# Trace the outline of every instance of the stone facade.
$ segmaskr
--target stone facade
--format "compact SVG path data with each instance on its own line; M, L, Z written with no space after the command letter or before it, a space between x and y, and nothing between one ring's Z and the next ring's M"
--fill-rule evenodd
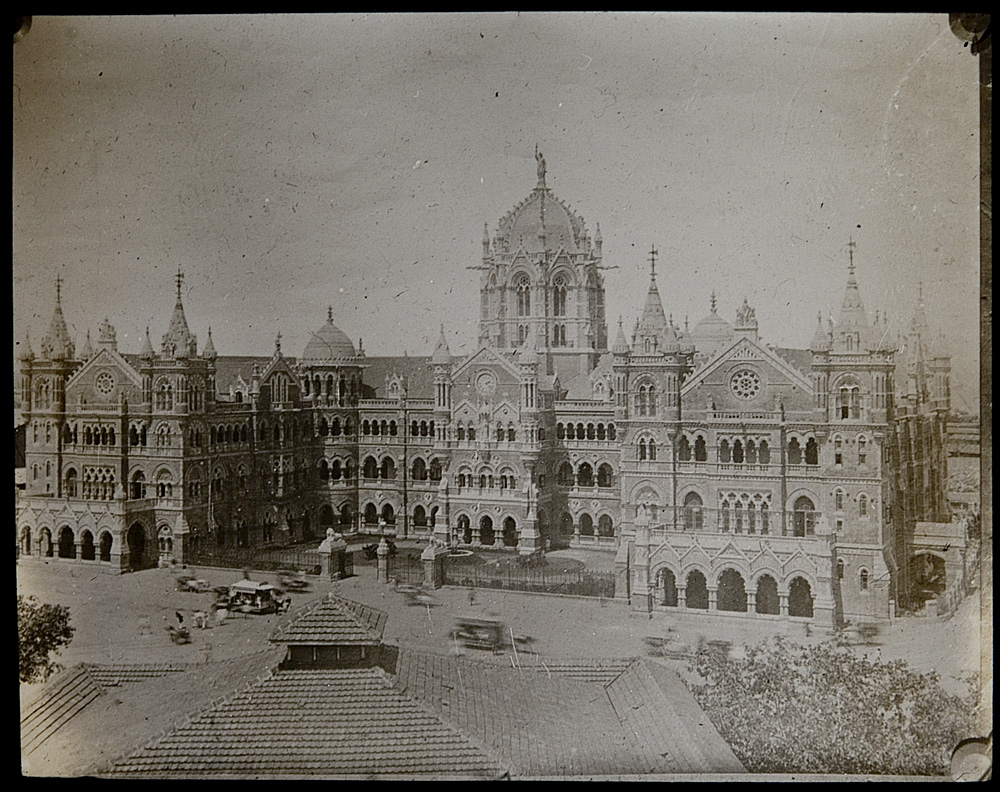
M930 351L921 307L906 344L888 342L886 318L868 321L851 257L840 317L820 322L808 349L776 349L761 342L754 310L745 300L732 325L717 314L714 294L710 314L689 333L664 312L653 264L646 300L629 341L621 324L610 350L604 315L604 262L600 229L591 237L583 220L547 188L544 159L539 155L538 185L482 239L480 346L463 359L452 356L443 331L431 357L369 357L334 324L331 310L298 359L283 355L280 334L270 357L218 356L210 334L201 350L185 319L179 273L175 307L157 353L148 334L139 355L119 353L114 329L105 318L94 350L89 337L78 354L69 338L57 286L56 310L37 357L26 340L18 366L26 433L26 488L17 505L18 546L22 555L71 559L123 571L190 558L199 552L319 539L326 530L436 539L438 543L504 548L525 553L560 546L596 547L616 553L620 594L638 609L677 608L815 620L826 625L886 619L905 579L908 532L918 519L944 521L947 500L936 488L948 479L944 446L950 362L940 342ZM907 376L902 406L897 391L902 371ZM918 502L912 494L919 478L926 487Z

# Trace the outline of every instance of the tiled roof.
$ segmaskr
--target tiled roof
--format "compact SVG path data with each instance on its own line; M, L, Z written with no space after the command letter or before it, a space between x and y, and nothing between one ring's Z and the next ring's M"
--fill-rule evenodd
M612 682L634 662L635 658L598 658L594 659L546 658L536 655L526 655L521 658L520 667L524 670L531 670L550 675L558 675L590 682L605 684Z
M341 599L331 595L308 605L292 617L291 621L279 628L271 635L270 640L276 643L307 645L380 645L386 617L385 613L360 604Z
M553 662L547 669L540 665L506 668L480 662L402 650L397 663L397 687L428 706L462 732L496 751L515 777L617 776L651 773L707 772L718 765L707 748L688 745L703 739L690 712L677 709L643 668L644 661L631 661L623 671L621 661L592 661L595 671L588 677L584 669L586 661ZM708 721L698 708L700 721ZM680 686L686 699L691 695Z
M32 701L26 701L22 711L22 772L35 776L78 776L99 774L115 756L125 756L163 732L185 722L189 715L213 699L247 684L275 666L286 650L282 647L270 646L263 650L220 661L172 666L160 665L77 666L59 675ZM107 681L116 679L122 684L105 686L97 682L102 676Z
M21 711L20 727L21 731L21 750L23 755L30 755L63 726L101 695L101 688L88 672L87 668L81 665L64 672L37 698Z
M141 777L198 778L213 777L265 778L352 777L375 778L497 778L502 771L498 763L472 742L392 686L381 668L361 669L281 671L199 715L147 747L116 763L108 774L113 777Z
M642 749L651 765L663 757L683 773L716 772L742 773L744 769L674 672L668 668L645 661L636 661L605 689L626 730L641 736Z
M774 352L804 374L807 375L812 371L812 365L813 353L807 349L773 348Z
M218 356L215 361L216 373L215 380L217 393L228 395L233 384L241 376L246 384L250 385L252 378L252 372L254 363L258 364L260 371L264 370L271 359L269 356ZM290 364L294 364L294 359L289 359Z
M362 362L365 366L363 377L365 388L364 398L386 398L386 377L396 374L407 377L407 398L412 399L430 399L434 397L433 382L433 369L430 356L413 357L409 356L386 356L382 357L365 357Z
M182 666L167 664L127 665L120 664L102 665L86 664L86 667L92 679L103 688L114 687L160 677L173 673L179 673L187 670Z
M60 675L36 698L21 710L21 739L22 753L30 755L71 720L76 717L92 702L102 694L103 689L146 680L184 671L184 667L168 665L103 665L81 664Z

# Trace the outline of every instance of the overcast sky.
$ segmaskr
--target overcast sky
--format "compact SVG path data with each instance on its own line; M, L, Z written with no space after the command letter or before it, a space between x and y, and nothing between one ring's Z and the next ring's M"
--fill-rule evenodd
M479 276L483 222L491 228L535 186L535 143L546 157L548 186L603 234L610 336L620 314L631 329L648 288L648 249L658 246L658 281L666 312L693 325L707 314L712 290L730 322L745 295L755 308L765 342L806 348L820 311L837 313L847 272L847 240L854 237L859 280L869 313L888 310L895 325L908 325L921 280L932 324L952 340L958 407L971 407L978 391L978 63L950 31L946 15L598 14L34 18L30 33L14 46L14 337L19 342L29 328L36 353L54 307L56 274L64 277L63 307L75 341L110 317L123 352L138 352L148 323L156 349L168 323L180 267L187 320L203 345L210 325L219 354L270 354L279 330L285 354L298 355L332 304L335 322L371 354L429 354L444 321L453 353L475 349Z

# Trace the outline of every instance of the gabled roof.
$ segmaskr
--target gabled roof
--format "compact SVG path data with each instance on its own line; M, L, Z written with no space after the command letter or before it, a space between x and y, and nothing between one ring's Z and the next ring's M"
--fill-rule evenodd
M66 383L66 387L70 388L85 375L85 373L96 367L111 365L124 374L136 388L142 389L142 381L137 371L127 358L113 350L106 348L100 350L73 373Z
M497 365L506 370L515 381L521 381L521 374L516 365L502 352L491 346L480 346L480 348L455 367L452 373L453 380L457 380L464 371L475 365Z
M498 762L479 746L394 687L382 668L280 671L202 713L170 733L112 766L109 777L230 778L360 778L493 779L503 772Z
M271 635L270 640L275 643L303 645L380 645L386 617L385 613L360 604L341 599L331 594L307 606L293 617L291 621L278 629Z
M722 365L733 359L755 360L768 363L809 394L813 394L813 383L805 374L775 352L747 338L740 338L695 372L684 384L681 389L682 396L689 394Z

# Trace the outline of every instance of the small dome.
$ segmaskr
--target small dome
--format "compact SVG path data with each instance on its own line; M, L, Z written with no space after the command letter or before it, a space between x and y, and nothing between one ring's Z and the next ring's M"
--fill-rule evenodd
M310 339L306 345L301 358L302 362L320 362L357 356L356 349L346 334L332 323L332 309L328 309L328 321L317 331L311 334Z
M735 337L733 326L720 317L715 311L714 311L695 325L691 333L691 340L699 352L706 355L710 355L732 343Z

